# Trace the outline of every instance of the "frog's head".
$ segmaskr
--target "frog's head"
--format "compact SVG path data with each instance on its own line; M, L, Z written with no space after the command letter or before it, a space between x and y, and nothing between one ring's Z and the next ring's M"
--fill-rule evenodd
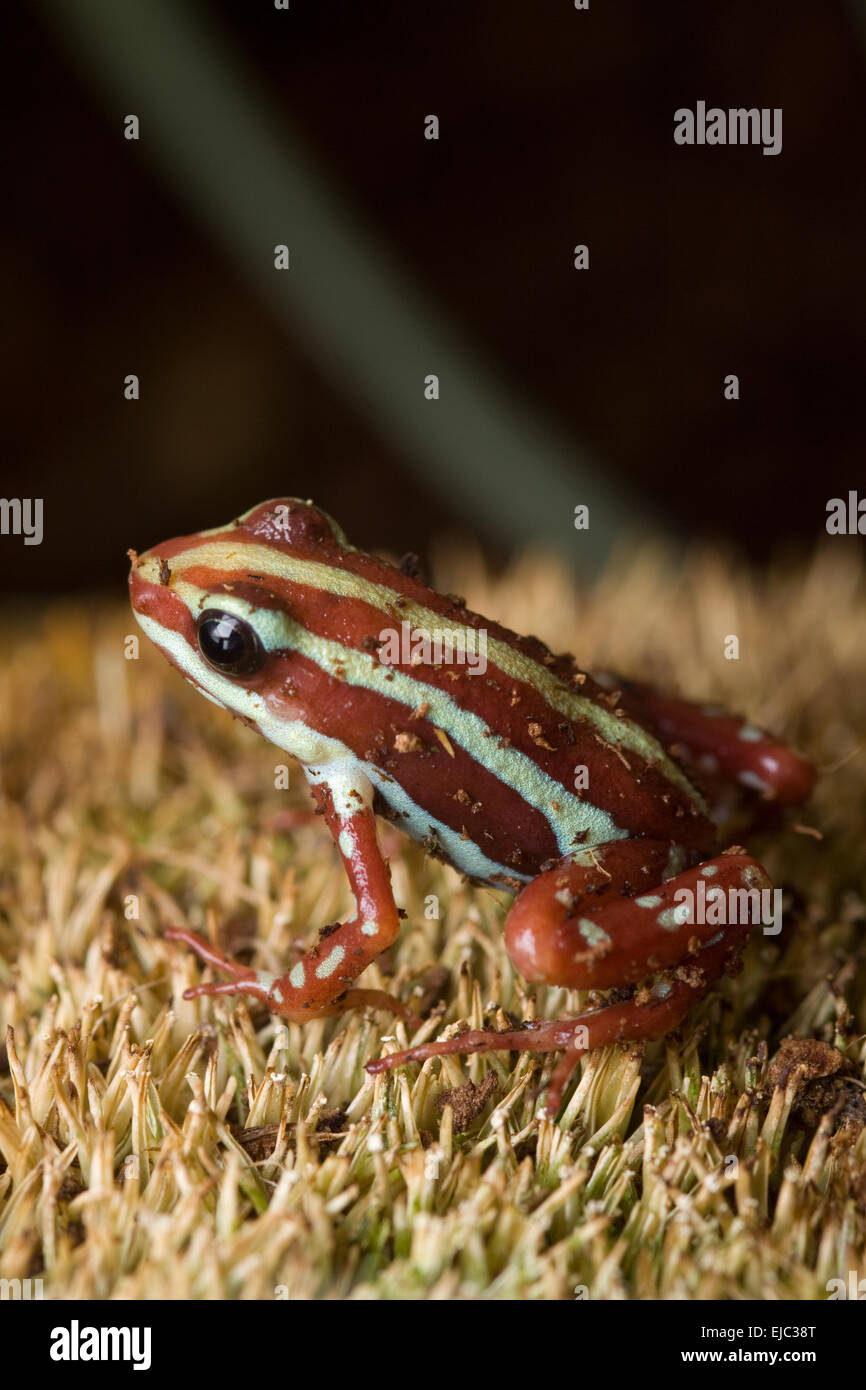
M340 602L321 581L353 551L340 527L313 503L285 497L260 504L230 524L164 542L139 555L131 551L130 591L132 607L139 625L173 665L210 700L259 729L260 733L306 762L318 761L298 727L306 712L302 665L311 658L327 669L327 654L310 632L309 615L329 602Z

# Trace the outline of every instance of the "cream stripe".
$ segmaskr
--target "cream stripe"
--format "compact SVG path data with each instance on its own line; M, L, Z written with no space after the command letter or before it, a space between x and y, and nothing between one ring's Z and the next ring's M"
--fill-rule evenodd
M241 542L236 546L227 541L203 545L180 553L171 559L172 587L176 587L176 576L186 568L194 566L267 575L373 605L399 622L405 620L420 628L466 634L468 626L451 621L391 589L334 566L296 558L252 542ZM640 726L625 718L621 720L589 699L572 691L544 666L500 640L487 635L487 655L508 677L531 684L554 710L572 720L587 719L606 742L628 749L656 764L666 776L706 814L704 800L658 742ZM140 563L142 577L157 583L159 560L155 558Z
M240 713L250 720L267 740L299 759L310 784L326 783L330 788L337 813L343 816L355 814L361 806L371 807L373 785L379 788L384 800L401 814L400 827L419 843L429 834L435 835L452 864L470 877L489 882L499 877L528 881L527 876L489 858L476 843L456 832L414 802L393 778L386 777L377 767L360 761L348 746L313 729L298 720L290 721L274 716L260 694L249 691L213 671L179 633L138 612L135 618L151 641L168 652L178 668L194 681L199 692L228 711ZM210 683L210 690L203 688L203 682Z
M500 748L496 737L488 737L488 727L478 715L460 708L448 694L380 663L374 656L312 633L278 609L259 608L233 594L219 594L216 599L175 575L171 578L173 590L195 616L209 601L252 622L266 650L292 649L311 660L331 676L398 702L413 710L423 701L428 705L427 719L443 731L481 765L543 815L553 829L561 854L571 853L577 843L596 845L627 836L608 812L586 800L577 798L559 781L543 771L531 757L510 746ZM201 670L196 677L203 685L218 688L208 675L209 668L195 652ZM225 678L218 677L220 697L225 687Z

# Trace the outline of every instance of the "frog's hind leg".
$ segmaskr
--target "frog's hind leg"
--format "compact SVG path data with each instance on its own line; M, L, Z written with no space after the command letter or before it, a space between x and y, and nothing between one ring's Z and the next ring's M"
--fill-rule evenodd
M385 1056L367 1064L367 1070L375 1074L412 1060L422 1061L429 1057L450 1054L467 1054L488 1051L525 1051L541 1053L563 1050L563 1057L548 1082L545 1109L552 1118L561 1105L563 1093L573 1070L583 1053L608 1044L662 1037L676 1028L723 970L732 948L728 942L707 949L689 975L660 980L652 989L625 1002L612 1004L574 1019L542 1022L519 1029L503 1031L470 1030L446 1041L429 1043Z
M786 744L755 725L717 705L695 703L663 693L649 685L610 677L600 677L600 683L618 686L630 712L654 731L666 746L674 745L677 756L684 766L711 782L718 778L735 783L778 803L797 804L808 800L817 775L813 766Z
M514 903L507 928L509 949L521 970L528 965L535 979L576 988L607 988L636 983L655 973L667 972L625 1001L618 1001L574 1019L542 1022L509 1031L470 1031L449 1039L391 1054L367 1065L370 1072L379 1072L405 1062L443 1054L519 1050L545 1052L563 1049L565 1054L548 1087L547 1110L554 1115L571 1071L582 1053L609 1043L661 1037L676 1027L721 973L733 968L753 922L764 920L765 902L761 893L772 886L762 867L748 855L737 849L679 874L636 897L618 897L615 879L596 899L573 899L568 885L555 886L572 864L570 860L532 881ZM658 842L626 841L604 847L608 864L619 869L646 844L654 856L664 847Z

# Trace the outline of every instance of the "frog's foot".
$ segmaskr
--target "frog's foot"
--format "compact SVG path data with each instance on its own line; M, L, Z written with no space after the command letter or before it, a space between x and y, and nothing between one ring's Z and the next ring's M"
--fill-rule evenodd
M717 976L722 973L731 947L726 943L706 950L686 978L678 978L679 971L661 978L652 988L628 1001L612 1004L574 1019L540 1022L512 1030L470 1030L444 1041L428 1043L384 1056L367 1064L367 1071L376 1074L411 1061L423 1061L430 1057L452 1054L469 1054L488 1051L524 1051L540 1053L563 1050L563 1057L554 1070L547 1088L545 1108L551 1118L556 1114L571 1073L584 1052L609 1044L661 1037L677 1027Z
M188 1000L202 996L231 993L240 993L251 995L268 1004L270 989L275 977L242 964L227 956L209 941L188 929L179 927L168 927L164 933L165 939L182 942L193 950L201 960L215 969L231 976L230 982L215 982L199 984L184 991L183 997Z
M761 866L747 854L735 850L685 872L636 897L616 897L623 880L613 874L600 904L572 896L586 870L572 859L540 876L525 888L512 909L507 928L509 951L519 971L535 981L576 988L613 988L636 983L654 973L667 972L625 1001L618 1001L572 1020L538 1022L515 1030L466 1032L453 1038L394 1053L368 1064L368 1071L380 1072L406 1062L444 1054L495 1051L565 1052L548 1086L547 1111L555 1115L573 1067L584 1052L607 1044L660 1037L675 1029L720 974L733 969L753 923L761 920L767 904L761 893L772 885ZM621 869L647 841L605 846L607 867Z
M228 957L207 940L186 928L172 927L164 932L167 939L180 941L189 946L206 964L231 976L228 981L207 982L185 989L183 998L189 1000L206 995L241 994L256 998L274 1012L298 1021L310 1021L315 1018L336 1016L354 1009L367 1007L391 1012L410 1022L418 1023L418 1016L403 1002L385 991L359 988L344 990L336 1000L314 1006L301 1004L299 1008L287 1009L282 994L282 983L290 978L292 972L280 979L271 973L255 970Z
M360 773L351 779L350 789L339 785L336 798L329 783L313 778L312 791L336 843L356 905L353 919L322 928L317 942L280 977L235 962L204 939L183 928L171 928L166 934L170 939L184 941L207 964L231 977L228 981L198 985L184 992L185 999L208 995L241 993L258 999L273 1012L298 1023L335 1015L360 1007L384 1008L410 1021L417 1021L417 1015L405 1004L385 992L353 987L365 968L394 942L399 932L400 917L391 890L389 871L376 837L372 787Z
M695 703L668 695L647 684L603 676L601 682L621 687L626 703L639 719L655 732L666 746L674 745L677 757L687 769L712 782L717 779L735 783L770 800L785 804L798 804L807 800L811 794L816 776L814 766L787 745L757 726L717 705Z

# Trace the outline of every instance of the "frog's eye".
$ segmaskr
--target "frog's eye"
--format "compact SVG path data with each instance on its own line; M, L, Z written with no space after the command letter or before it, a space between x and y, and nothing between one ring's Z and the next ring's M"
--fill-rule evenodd
M265 663L266 653L254 629L248 622L232 613L213 609L203 611L197 622L197 633L199 650L209 665L222 674L248 676L260 670Z

